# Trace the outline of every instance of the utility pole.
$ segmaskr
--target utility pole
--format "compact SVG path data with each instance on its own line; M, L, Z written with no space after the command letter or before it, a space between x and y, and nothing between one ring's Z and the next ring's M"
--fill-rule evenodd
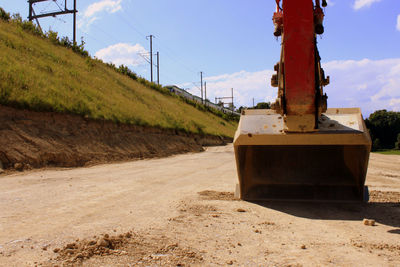
M153 52L152 45L152 40L154 36L152 35L150 35L146 37L147 39L150 38L150 64L151 78L151 82L153 82L153 54L152 50Z
M205 100L205 104L207 105L207 91L206 82L204 82L204 86L205 98L204 96Z
M76 44L76 11L77 13L76 8L76 0L74 0L74 4L73 11L74 9L73 18L73 43ZM65 0L65 5L66 7L67 0Z
M222 106L225 107L225 104L228 104L228 109L227 107L228 111L230 109L233 115L234 110L233 97L233 87L231 90L231 96L229 97L216 97L215 100L216 105L218 103L222 103ZM228 99L232 102L225 102L224 103L225 99ZM230 108L229 106L230 104Z
M233 88L231 88L231 92L232 104L232 114L234 110L234 101L233 92Z
M43 33L42 27L41 26L37 17L35 19L38 26L41 32ZM30 5L30 9L29 13L30 12L29 14L34 14L32 15L36 16L35 10L34 12L32 5L31 7ZM30 21L32 21L31 16L29 17Z
M157 82L159 86L160 82L160 78L159 73L160 75L159 67L160 69L159 60L159 52L157 52L156 56L157 54Z
M201 96L202 102L204 105L203 96L203 73L201 70L200 74L201 80Z
M44 13L37 15L34 10L33 5L38 3L45 2L56 1L52 0L28 0L29 8L29 14L28 18L30 22L31 21L35 20L37 23L42 32L43 32L40 26L38 18L49 17L55 17L61 15L69 14L73 14L73 42L75 45L76 41L76 13L78 12L76 8L76 0L73 0L73 10L68 9L67 6L67 0L65 0L65 4L64 7L58 5L59 9L58 11Z
M253 109L255 107L254 102L254 97L253 100Z

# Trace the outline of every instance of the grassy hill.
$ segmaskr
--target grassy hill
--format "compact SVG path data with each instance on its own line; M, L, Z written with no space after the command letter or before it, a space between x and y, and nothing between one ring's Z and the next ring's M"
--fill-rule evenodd
M83 56L65 47L55 44L50 40L28 32L18 23L5 21L0 19L0 104L20 108L24 108L39 111L50 111L77 114L91 118L131 124L183 130L188 132L227 136L232 137L237 126L235 121L228 120L189 104L178 97L170 94L162 88L155 90L151 84L140 82L118 72L113 68L97 60Z

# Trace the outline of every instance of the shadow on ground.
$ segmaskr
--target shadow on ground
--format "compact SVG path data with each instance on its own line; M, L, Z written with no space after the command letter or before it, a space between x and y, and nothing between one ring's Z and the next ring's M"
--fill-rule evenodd
M392 229L394 230L389 230L388 233L399 234L400 234L400 229Z
M367 203L340 203L318 202L306 202L284 201L249 201L249 202L269 209L273 209L278 211L298 217L319 220L333 220L356 221L362 221L364 218L373 219L379 224L400 228L400 202L398 201L398 193L387 192L371 191L374 200ZM202 199L211 200L226 200L230 201L237 200L232 192L221 192L209 190L198 192L198 193ZM383 194L391 197L384 200L387 202L379 202L375 199L383 199L376 196L380 194ZM400 234L400 229L388 230L389 233Z
M400 228L400 203L396 202L378 203L379 202L359 203L327 203L289 202L252 202L266 208L272 209L299 217L322 220L350 220L348 221L362 220L365 218L373 219L379 224ZM395 230L390 230L391 233L400 234L400 229Z

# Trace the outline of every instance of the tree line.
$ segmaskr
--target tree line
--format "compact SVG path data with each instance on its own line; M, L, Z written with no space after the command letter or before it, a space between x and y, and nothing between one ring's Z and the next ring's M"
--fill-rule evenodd
M387 149L400 149L400 112L389 111L385 110L378 110L371 114L365 121L366 125L369 130L371 136L372 142L372 151Z

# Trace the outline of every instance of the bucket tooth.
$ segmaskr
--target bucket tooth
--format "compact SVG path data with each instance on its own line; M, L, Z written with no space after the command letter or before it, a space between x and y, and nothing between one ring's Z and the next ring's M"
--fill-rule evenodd
M363 201L365 197L364 187L371 145L371 141L359 108L343 108L339 109L329 109L320 118L317 132L299 133L285 132L283 119L281 115L272 110L245 110L241 117L238 129L235 135L234 145L239 183L240 198L244 200L260 200L277 199L337 201Z

